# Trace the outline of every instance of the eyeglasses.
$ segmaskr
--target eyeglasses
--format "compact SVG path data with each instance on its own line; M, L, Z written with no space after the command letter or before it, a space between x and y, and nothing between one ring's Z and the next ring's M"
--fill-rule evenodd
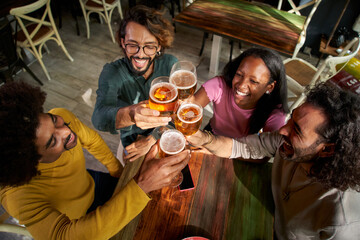
M158 47L156 46L149 45L141 46L134 44L125 44L125 48L126 52L130 54L134 54L138 53L141 47L144 53L149 56L154 55L157 51Z

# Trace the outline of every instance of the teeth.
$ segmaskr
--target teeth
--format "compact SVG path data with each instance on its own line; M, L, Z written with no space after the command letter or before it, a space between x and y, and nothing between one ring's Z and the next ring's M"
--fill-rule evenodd
M238 95L243 96L247 96L248 94L247 93L243 93L237 90L236 93Z
M147 61L145 58L145 60L135 59L133 60L138 63L143 63Z

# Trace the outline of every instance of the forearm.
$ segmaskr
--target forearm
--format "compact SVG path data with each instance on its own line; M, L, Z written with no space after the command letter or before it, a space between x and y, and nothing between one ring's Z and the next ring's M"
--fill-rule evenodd
M269 152L261 147L261 141L255 141L260 138L256 135L250 137L237 140L222 136L216 136L209 132L208 131L204 132L199 131L196 135L198 140L198 144L204 147L212 153L220 157L229 158L235 158L244 161L260 163L267 162L271 156Z
M232 152L232 139L227 137L221 136L212 135L210 132L206 132L207 136L203 139L206 139L206 142L204 142L203 147L204 147L212 153L217 156L225 158L229 158Z
M29 232L33 235L35 239L108 239L118 232L140 213L147 204L150 199L149 198L134 181L130 181L122 190L114 195L109 201L92 212L78 219L70 220L66 215L54 210L50 212L46 217L35 223L27 226Z

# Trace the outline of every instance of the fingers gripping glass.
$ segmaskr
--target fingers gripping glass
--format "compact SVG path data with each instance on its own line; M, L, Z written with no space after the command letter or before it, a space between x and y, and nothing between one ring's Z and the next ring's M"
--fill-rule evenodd
M160 158L163 158L177 154L184 150L186 142L184 135L180 132L174 129L170 129L163 132L160 138L159 145L160 148L159 155ZM182 183L183 179L183 176L181 172L179 172L174 178L169 186L174 187L178 186Z
M150 56L156 54L158 47L156 46L150 45L140 46L136 44L125 44L125 49L127 53L131 54L135 54L139 52L139 51L141 47L143 51L146 55Z

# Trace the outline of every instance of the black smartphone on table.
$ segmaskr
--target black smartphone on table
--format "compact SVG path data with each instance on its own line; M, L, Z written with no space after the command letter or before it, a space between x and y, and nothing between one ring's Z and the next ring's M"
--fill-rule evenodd
M181 184L178 187L180 191L184 191L194 189L195 186L193 180L190 170L189 165L185 165L187 166L182 170L183 178L183 180Z

